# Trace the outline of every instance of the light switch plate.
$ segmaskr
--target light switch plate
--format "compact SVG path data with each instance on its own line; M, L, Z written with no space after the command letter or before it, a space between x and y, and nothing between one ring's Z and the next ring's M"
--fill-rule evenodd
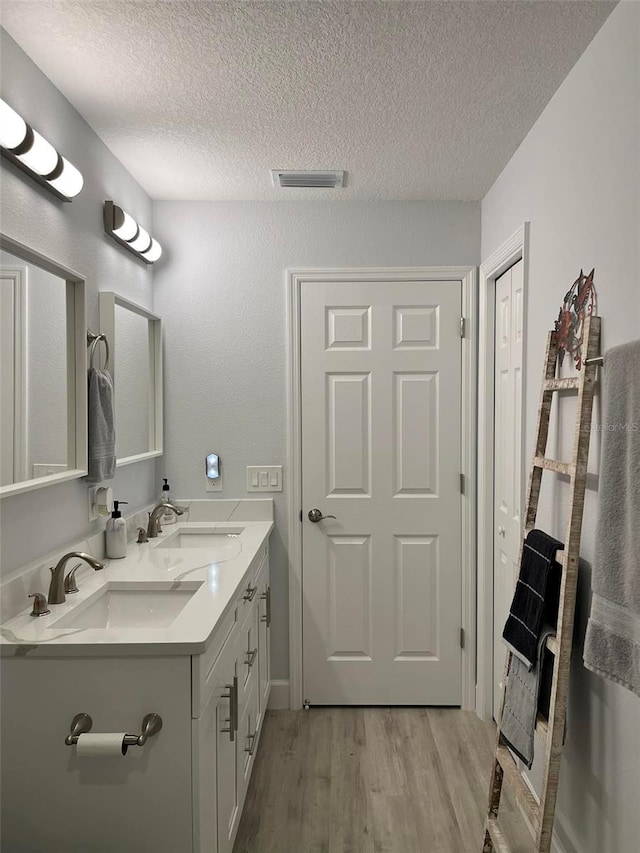
M246 470L247 488L247 492L279 492L283 491L282 475L282 465L271 466L262 465L256 466L247 466Z

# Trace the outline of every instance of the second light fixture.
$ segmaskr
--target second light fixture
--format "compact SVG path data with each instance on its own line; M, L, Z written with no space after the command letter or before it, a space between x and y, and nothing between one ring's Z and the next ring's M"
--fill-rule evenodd
M110 200L106 200L104 206L104 219L105 231L118 242L145 262L150 264L158 260L162 253L162 248L158 241L156 240L125 211Z

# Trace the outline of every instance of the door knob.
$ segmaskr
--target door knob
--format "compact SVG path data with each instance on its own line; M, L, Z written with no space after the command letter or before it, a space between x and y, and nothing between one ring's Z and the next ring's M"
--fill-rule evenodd
M500 526L498 528L498 534L503 537L505 536L506 531L504 527Z
M316 523L322 520L329 518L337 518L333 515L328 515L324 516L320 510L316 508L309 510L308 517L310 521Z

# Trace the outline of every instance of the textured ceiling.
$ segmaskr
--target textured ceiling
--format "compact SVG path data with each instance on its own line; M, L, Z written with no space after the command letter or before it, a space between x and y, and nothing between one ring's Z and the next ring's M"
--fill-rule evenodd
M2 0L2 25L78 110L154 199L481 199L613 7L612 3L511 0L492 2L378 2L374 0L303 2L39 2ZM271 168L348 170L347 188L341 190L278 190L271 185Z

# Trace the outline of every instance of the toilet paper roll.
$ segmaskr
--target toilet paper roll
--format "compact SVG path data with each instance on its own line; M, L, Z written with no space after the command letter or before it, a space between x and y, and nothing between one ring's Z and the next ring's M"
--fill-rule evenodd
M95 733L97 734L86 733L79 735L76 747L78 757L83 758L110 757L121 757L126 755L128 747L124 742L126 732L120 733Z

